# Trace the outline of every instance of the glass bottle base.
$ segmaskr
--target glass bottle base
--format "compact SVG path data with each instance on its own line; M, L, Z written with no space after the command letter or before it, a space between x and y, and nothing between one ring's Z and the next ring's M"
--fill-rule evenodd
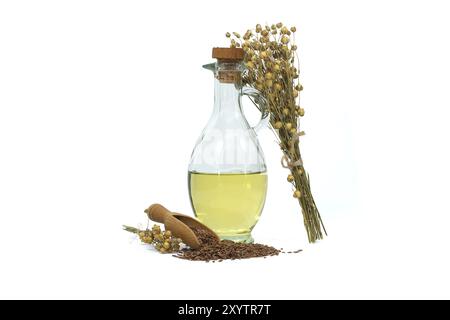
M247 234L240 234L232 235L226 234L228 235L218 234L221 240L230 240L235 242L244 243L252 243L255 241L250 233L245 233Z

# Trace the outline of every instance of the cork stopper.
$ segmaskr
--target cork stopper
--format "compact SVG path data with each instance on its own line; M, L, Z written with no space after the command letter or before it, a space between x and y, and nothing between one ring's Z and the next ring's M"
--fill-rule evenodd
M239 83L241 80L241 71L238 66L244 58L244 50L241 48L221 48L217 47L212 49L212 57L218 60L220 66L217 71L216 78L222 83Z
M212 49L212 58L214 58L220 60L240 61L244 59L244 50L241 48L221 48L217 47Z

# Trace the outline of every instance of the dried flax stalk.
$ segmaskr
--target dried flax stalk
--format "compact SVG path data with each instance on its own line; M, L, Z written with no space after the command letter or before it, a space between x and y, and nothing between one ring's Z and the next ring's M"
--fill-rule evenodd
M243 79L244 83L260 91L267 100L270 116L271 126L277 137L279 145L283 153L282 166L291 170L288 179L295 189L293 195L298 200L302 210L304 223L309 242L312 243L323 238L326 233L319 211L315 203L311 190L309 176L305 171L300 151L300 138L304 133L300 129L300 118L304 116L305 111L300 105L300 92L303 88L299 81L297 46L294 44L296 27L288 28L281 23L275 25L267 26L256 25L256 28L249 30L242 36L236 32L225 34L231 40L231 47L242 47L246 53L245 62L247 69Z

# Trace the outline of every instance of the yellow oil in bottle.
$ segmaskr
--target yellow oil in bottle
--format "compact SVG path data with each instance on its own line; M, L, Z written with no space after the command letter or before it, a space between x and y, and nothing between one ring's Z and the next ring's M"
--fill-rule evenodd
M227 239L244 242L252 242L251 231L257 222L259 218L265 202L267 187L267 176L265 172L252 173L248 174L213 174L189 172L189 190L192 207L198 219L212 229L223 239Z

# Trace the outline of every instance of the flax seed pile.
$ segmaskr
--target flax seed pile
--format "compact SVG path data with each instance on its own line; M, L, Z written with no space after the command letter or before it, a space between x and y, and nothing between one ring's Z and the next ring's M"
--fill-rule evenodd
M219 241L206 230L198 228L191 228L201 243L201 247L197 249L185 249L173 256L178 258L195 261L218 262L225 260L232 260L259 257L275 256L283 252L282 251L271 246L259 244L237 243L227 240L223 240ZM294 252L289 253L296 253L301 251L301 250Z

